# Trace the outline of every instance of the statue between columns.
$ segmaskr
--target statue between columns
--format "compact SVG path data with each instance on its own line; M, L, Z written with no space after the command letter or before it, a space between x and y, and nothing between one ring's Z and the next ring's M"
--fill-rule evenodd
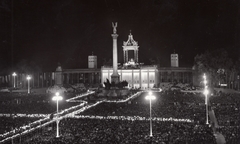
M117 21L114 26L114 23L112 21L113 32L115 35L117 31L116 27L117 29Z

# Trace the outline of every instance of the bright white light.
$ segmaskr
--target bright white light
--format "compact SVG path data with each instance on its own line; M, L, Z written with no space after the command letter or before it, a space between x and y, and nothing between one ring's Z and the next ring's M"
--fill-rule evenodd
M203 78L206 79L206 76L204 72Z
M207 83L207 81L205 79L204 82L205 86Z
M209 92L208 89L205 89L204 92L205 95L208 95Z
M145 98L147 100L155 100L156 98L153 94L152 96L152 92L149 92L149 96L148 94Z
M27 79L28 80L32 79L31 78L28 74Z
M51 99L55 101L62 100L63 98L61 95L60 97L58 92L57 91L56 95Z
M11 75L15 77L17 74L15 72Z
M152 95L152 92L150 90L148 94L151 95Z

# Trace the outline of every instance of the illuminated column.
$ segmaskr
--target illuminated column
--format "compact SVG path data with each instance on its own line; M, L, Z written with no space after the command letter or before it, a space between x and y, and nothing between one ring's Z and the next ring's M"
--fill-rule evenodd
M156 99L156 98L153 94L152 96L152 92L148 92L150 93L145 97L145 99L150 101L150 137L154 136L152 134L152 116L151 105L151 101Z
M139 69L139 80L140 84L139 82L141 88L142 88L142 84L141 75L141 69Z
M31 78L28 74L27 78L28 84L28 95L30 92L30 80Z
M208 119L208 97L207 96L209 92L208 90L206 77L205 72L203 77L204 79L204 85L205 87L204 92L205 98L206 112L206 124L209 124Z
M134 70L132 70L132 86L134 89Z
M149 87L149 68L147 71L147 79L148 89Z
M126 62L128 62L128 49L126 52Z
M58 95L60 94L57 92L56 94L52 99L52 100L57 102L57 118L56 123L57 127L56 136L58 139L59 135L59 120L60 122L59 118L58 107L58 101L63 99L63 97Z
M114 23L112 23L113 29L113 35L112 33L113 41L113 74L111 76L111 82L114 82L115 84L119 83L119 75L117 70L118 68L118 63L117 58L118 60L117 53L117 40L118 34L115 32L117 32L116 27L117 27L117 23L116 22L114 26Z
M126 50L123 51L124 57L123 55L124 61L124 63L128 62L126 60Z
M18 75L14 72L12 75L14 80L14 89L15 87L15 77Z
M134 62L137 62L136 59L137 61L136 56L136 50L134 50Z
M138 50L136 50L136 63L138 63Z

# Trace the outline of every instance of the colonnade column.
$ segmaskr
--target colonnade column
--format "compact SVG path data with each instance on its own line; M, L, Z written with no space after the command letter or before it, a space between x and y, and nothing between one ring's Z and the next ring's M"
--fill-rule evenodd
M123 60L125 64L125 50L123 50Z
M138 50L136 50L136 63L138 63Z
M128 50L125 50L124 61L124 63L127 63L128 61Z
M149 89L149 70L147 70L147 77L148 87Z
M141 75L141 68L139 71L139 83L141 88L142 88L142 84Z
M134 50L134 61L137 62L136 55L136 50Z
M134 89L134 71L132 69L132 86Z

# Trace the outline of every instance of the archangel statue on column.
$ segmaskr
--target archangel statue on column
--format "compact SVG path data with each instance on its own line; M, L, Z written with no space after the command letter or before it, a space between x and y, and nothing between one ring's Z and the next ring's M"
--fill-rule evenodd
M112 21L113 32L115 35L117 31L116 27L117 29L117 21L114 26L114 23Z

